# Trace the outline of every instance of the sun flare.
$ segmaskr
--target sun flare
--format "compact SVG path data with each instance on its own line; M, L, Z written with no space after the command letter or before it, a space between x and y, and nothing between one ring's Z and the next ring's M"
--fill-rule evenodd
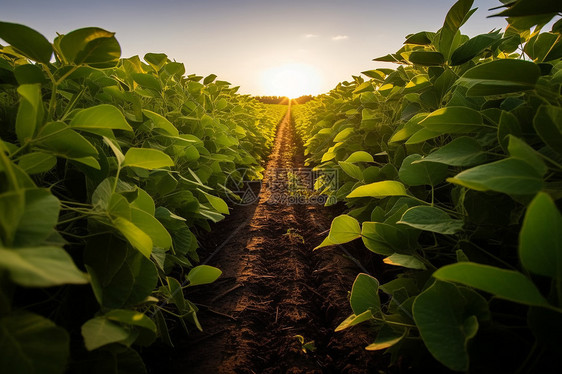
M263 90L266 95L279 96L286 96L290 98L296 98L300 96L310 94L314 95L319 93L322 88L322 80L320 72L312 66L300 63L289 63L282 65L272 67L263 71L261 79Z

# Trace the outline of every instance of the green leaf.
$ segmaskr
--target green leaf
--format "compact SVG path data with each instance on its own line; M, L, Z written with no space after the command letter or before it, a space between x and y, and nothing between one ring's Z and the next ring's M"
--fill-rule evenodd
M345 162L350 163L364 162L373 163L374 161L373 156L370 154L364 151L356 151L351 154L345 161Z
M363 173L360 167L354 164L346 162L340 161L338 164L344 172L352 178L356 179L357 180L364 180Z
M333 142L340 142L345 140L346 139L356 131L354 128L350 127L349 127L342 130L334 137Z
M230 214L228 206L225 201L221 198L207 193L199 189L198 190L202 193L203 193L213 208L217 210L217 212L224 214Z
M515 1L509 2L509 7L505 10L498 14L493 16L518 17L524 17L528 16L545 14L556 13L562 12L562 6L559 2L550 0L519 0Z
M451 7L446 16L444 24L440 31L438 44L439 48L438 49L444 56L447 61L455 47L455 38L458 33L460 28L472 13L471 8L474 0L459 0Z
M417 296L413 304L413 316L424 343L432 355L439 361L450 369L457 371L467 371L469 367L469 356L467 350L467 342L475 336L478 329L478 319L466 308L467 301L455 285L436 281L433 285Z
M528 206L519 236L519 255L522 265L531 272L537 274L562 279L562 217L553 200L545 193L539 192Z
M475 139L464 136L455 139L449 143L439 148L425 157L415 161L413 161L413 164L428 162L432 162L455 166L470 166L480 164L486 161L487 157L479 143Z
M174 162L168 155L163 152L156 149L148 148L131 148L126 152L124 160L123 167L127 166L143 168L144 169L155 169L174 166Z
M465 72L458 82L468 87L467 96L480 96L499 95L533 89L537 81L541 74L540 69L535 63L527 61L515 59L501 59L477 65Z
M399 177L405 184L410 186L429 185L435 186L445 180L448 173L448 168L446 164L428 162L418 163L414 163L414 162L422 159L422 156L418 154L413 154L404 159L399 170Z
M383 259L383 261L385 264L404 267L406 268L413 269L426 270L426 267L424 263L414 256L395 253L392 255Z
M333 242L330 239L329 234L320 244L313 249L314 250L316 250L324 247L336 245L338 244Z
M156 324L147 316L143 313L134 310L114 309L102 316L109 320L129 325L141 327L147 329L156 333L157 329Z
M482 129L483 121L482 115L477 111L468 107L453 106L441 108L431 113L419 123L428 130L436 132L453 134L458 133L476 132Z
M348 328L369 320L373 317L371 310L366 310L366 311L358 315L353 314L347 318L337 326L334 332L337 332L342 331Z
M144 115L150 119L153 123L156 128L162 129L172 136L179 136L179 132L175 126L169 121L164 117L154 112L144 109L142 111Z
M115 38L114 33L95 27L89 27L75 30L61 37L60 44L60 50L65 60L69 63L77 65L84 64L99 68L115 67L121 55L121 50L119 44Z
M10 249L0 248L0 267L8 272L12 280L19 285L27 287L46 287L57 286L65 284L84 284L88 283L87 277L76 267L68 253L60 247L44 246L42 247L27 247L15 249Z
M397 223L423 230L448 235L456 234L457 232L461 231L464 223L462 220L452 219L449 215L439 208L427 206L417 206L408 209Z
M151 237L134 224L128 220L122 217L116 217L112 218L112 222L115 228L128 240L130 244L147 258L150 258L152 251L153 247L153 243Z
M18 139L21 144L25 144L29 139L33 138L36 131L42 124L43 120L44 111L40 84L25 84L18 87L17 89L20 99L16 120L16 134Z
M80 158L90 156L97 156L99 151L85 138L62 122L49 122L40 130L36 138L34 141L37 147L51 151L53 153L69 158Z
M132 223L149 236L152 240L153 246L168 250L172 245L172 239L169 233L159 221L150 214L142 210L135 208L131 208L131 219Z
M538 156L538 152L536 151L524 141L512 135L508 135L509 142L508 145L508 150L511 157L516 158L522 160L526 162L530 165L542 176L543 176L547 173L548 169L543 160Z
M42 69L38 65L30 64L26 64L24 65L20 65L15 67L14 74L19 85L32 84L41 84L45 82L46 78L44 73Z
M543 180L541 175L531 166L527 162L514 158L509 158L478 166L464 171L451 178L446 179L448 182L457 184L472 189L479 191L493 191L516 195L531 195L540 191L543 186Z
M42 152L34 152L23 155L19 159L18 166L27 173L31 175L43 173L48 171L52 169L56 164L57 158L50 154Z
M507 270L491 266L469 262L462 262L442 267L432 274L439 280L456 282L468 286L493 294L497 297L522 304L548 307L550 306L546 299L542 296L532 281L517 271Z
M444 56L440 52L424 51L415 51L410 53L410 55L406 58L412 63L423 66L436 66L443 65L445 61Z
M47 237L53 233L54 228L57 223L60 209L60 201L46 189L29 189L25 191L25 206L16 231L13 244L16 246L33 246L42 244Z
M371 344L365 347L366 350L372 351L385 349L390 347L396 344L406 336L408 330L405 328L400 328L396 331L388 325L384 325L379 331L374 343Z
M546 145L548 145L553 150L562 155L562 108L556 106L546 105L541 105L537 111L533 120L533 125L537 133Z
M81 331L87 350L91 351L108 344L124 341L129 337L130 332L124 327L103 317L96 317L89 320L82 325Z
M126 121L124 116L118 108L112 105L106 104L100 104L100 105L89 107L78 111L71 120L70 125L73 128L77 128L85 130L92 129L116 129L120 130L133 131L132 127Z
M138 196L129 206L142 210L151 215L154 216L156 211L154 200L152 198L147 192L140 188L137 188Z
M352 287L350 299L350 304L355 315L360 315L368 310L369 310L376 314L380 311L380 300L378 294L379 283L377 279L365 273L361 273L357 275Z
M40 33L26 26L19 24L4 22L0 22L0 38L4 40L12 46L17 49L20 53L34 61L41 62L45 64L49 64L53 50L51 43Z
M354 218L348 215L341 215L333 219L328 237L330 242L336 244L340 244L348 242L358 238L361 236L361 229L358 221Z
M222 274L222 271L218 268L206 265L199 265L190 270L186 278L189 282L189 286L194 286L212 283Z
M408 196L407 192L404 185L397 181L381 181L361 186L354 189L351 193L346 196L346 198L367 197L383 198L389 196Z
M0 319L0 357L3 372L9 373L60 374L65 373L69 354L69 336L65 329L57 326L50 320L38 315L21 310L16 314L4 316Z
M394 225L378 222L363 222L362 227L361 236L364 244L369 250L375 253L388 256L396 252L397 249L402 251L408 248L408 240L404 232L400 230Z
M459 65L463 64L482 54L485 50L489 48L502 39L499 31L495 31L487 34L482 34L472 38L463 44L454 51L451 56L451 66Z
M132 76L135 82L139 84L140 86L159 92L162 90L162 85L159 79L152 75L143 73L133 73Z

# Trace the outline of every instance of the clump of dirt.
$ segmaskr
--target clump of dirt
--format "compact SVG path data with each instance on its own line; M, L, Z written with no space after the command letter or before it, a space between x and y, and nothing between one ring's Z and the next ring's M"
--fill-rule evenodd
M323 240L332 219L342 208L327 208L317 204L289 204L271 198L280 186L273 171L302 169L304 164L302 145L295 134L289 111L279 126L275 145L267 165L266 174L259 198L255 204L236 208L231 217L215 226L209 241L218 249L208 264L223 269L223 276L213 284L190 292L188 298L200 307L199 316L204 332L195 331L187 337L177 334L174 349L160 351L157 359L151 358L154 364L150 372L183 373L293 373L371 373L387 368L388 358L379 353L367 352L363 348L374 340L365 329L357 328L334 334L334 329L351 313L347 295L359 270L354 262L337 249L311 250ZM305 340L302 345L299 336Z

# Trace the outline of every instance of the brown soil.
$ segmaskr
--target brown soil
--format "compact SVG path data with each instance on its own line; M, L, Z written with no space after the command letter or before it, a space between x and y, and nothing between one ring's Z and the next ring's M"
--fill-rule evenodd
M312 251L324 238L337 209L329 209L317 204L273 204L269 202L275 181L266 174L258 202L252 205L236 207L228 219L214 227L209 247L214 247L208 264L223 269L223 274L217 282L190 292L186 297L201 307L198 315L204 330L176 339L174 350L168 351L167 358L160 355L155 367L168 373L221 373L372 373L388 365L382 354L364 351L364 347L373 341L363 327L335 333L334 328L351 313L347 296L355 277L360 271L354 263L337 248ZM289 112L279 126L275 145L267 165L268 172L281 168L302 168L304 160L302 145L295 134ZM316 350L304 352L295 334L303 336L306 342L314 340Z

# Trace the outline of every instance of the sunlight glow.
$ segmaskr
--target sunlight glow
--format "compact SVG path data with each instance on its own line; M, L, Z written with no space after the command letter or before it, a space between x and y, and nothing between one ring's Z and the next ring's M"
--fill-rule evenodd
M281 96L286 96L290 98L296 98L301 96L310 94L315 95L322 91L322 78L320 72L312 66L300 63L289 63L270 68L263 71L261 75L261 84L264 95Z

